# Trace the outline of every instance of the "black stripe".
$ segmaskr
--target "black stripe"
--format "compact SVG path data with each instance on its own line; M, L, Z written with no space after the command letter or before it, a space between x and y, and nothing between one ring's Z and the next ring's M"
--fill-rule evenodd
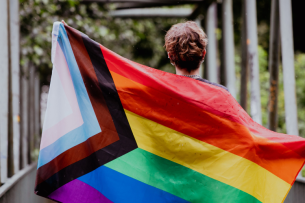
M45 197L47 197L53 192L65 184L86 174L107 163L131 151L126 152L126 149L122 148L122 142L123 142L129 145L130 141L123 137L122 140L116 142L102 149L101 149L87 157L75 163L70 165L56 173L47 180L36 186L35 190L36 194Z
M134 141L134 145L129 146L123 146L131 149L131 150L138 146L137 145L125 113L118 94L112 77L106 63L99 44L89 38L83 34L82 36L84 44L86 48L92 62L101 89L107 105L114 122L117 132L120 138L124 136L128 138L133 141Z
M77 162L70 165L53 175L45 181L36 186L35 189L36 194L44 197L48 197L53 192L65 184L81 176L86 174L107 163L137 148L137 145L122 105L113 80L108 68L101 50L99 44L84 35L82 35L83 42L78 42L84 44L89 55L97 76L102 93L112 118L119 137L120 139L112 144L99 150L87 157ZM74 35L70 29L66 29L69 37Z

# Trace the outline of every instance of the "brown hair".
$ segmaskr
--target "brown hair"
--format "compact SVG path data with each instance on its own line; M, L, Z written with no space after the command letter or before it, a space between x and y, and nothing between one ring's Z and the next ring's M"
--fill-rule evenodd
M205 49L208 42L206 34L198 26L194 21L188 21L184 23L179 23L172 26L165 36L165 47L167 52L169 52L171 62L180 68L185 69L189 72L198 68L200 64L203 59L203 52Z

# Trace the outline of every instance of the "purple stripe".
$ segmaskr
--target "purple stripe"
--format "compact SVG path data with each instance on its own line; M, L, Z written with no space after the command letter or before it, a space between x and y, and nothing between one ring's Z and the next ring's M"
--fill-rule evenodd
M59 201L63 203L81 203L79 202L86 203L113 203L97 190L89 185L77 179L76 179L59 188L48 196L52 199L58 201Z

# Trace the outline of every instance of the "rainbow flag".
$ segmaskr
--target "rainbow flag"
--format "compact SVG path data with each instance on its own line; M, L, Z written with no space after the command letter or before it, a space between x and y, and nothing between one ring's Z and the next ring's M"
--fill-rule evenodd
M228 203L283 202L305 161L305 140L301 137L276 133L269 130L254 122L227 91L219 87L189 78L168 73L141 65L124 58L107 49L84 34L68 26L56 22L53 27L52 40L52 56L53 68L45 121L42 134L35 190L35 194L60 202L70 203L125 202L139 203L180 202L223 202Z

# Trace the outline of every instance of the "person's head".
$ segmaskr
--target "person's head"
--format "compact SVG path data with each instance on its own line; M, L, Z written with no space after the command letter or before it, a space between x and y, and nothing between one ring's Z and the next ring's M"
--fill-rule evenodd
M208 43L207 36L199 27L194 21L188 21L184 23L179 23L172 26L165 36L165 47L169 57L172 64L174 64L176 68L181 69L185 69L189 73L199 68L205 56L207 43Z

